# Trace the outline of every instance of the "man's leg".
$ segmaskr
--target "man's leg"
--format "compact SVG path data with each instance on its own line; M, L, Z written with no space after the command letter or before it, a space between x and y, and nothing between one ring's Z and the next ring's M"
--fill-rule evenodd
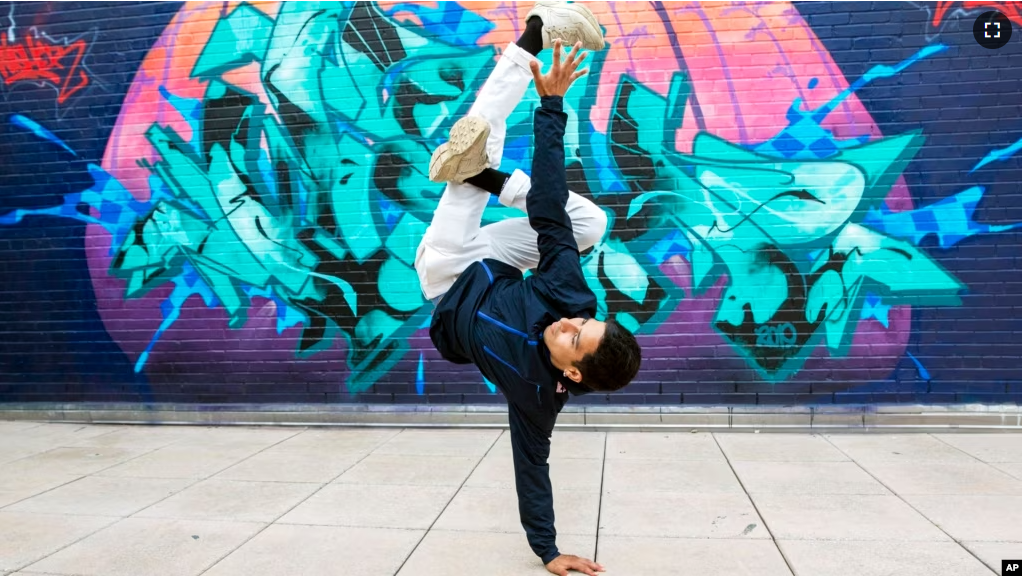
M527 217L520 217L493 223L483 227L479 235L489 243L491 257L516 267L524 271L536 267L539 262L539 252L537 244L537 235L530 225ZM570 191L566 206L566 210L572 222L573 234L580 252L590 248L602 239L606 231L608 222L607 213L588 199ZM526 197L530 189L530 178L520 170L516 170L508 178L501 189L499 198L500 204L526 212Z
M415 264L426 299L433 300L447 291L464 269L473 262L490 256L488 239L479 237L482 217L490 196L474 186L463 183L452 182L447 185L434 213L432 221L419 246ZM481 118L489 124L490 129L486 144L486 151L489 165L494 168L499 167L503 151L507 118L518 104L532 80L529 62L534 57L515 44L510 44L505 50L492 73L483 86L468 115Z
M480 223L490 196L478 188L464 183L463 176L475 174L489 165L492 169L499 167L503 151L507 118L518 104L532 80L529 64L543 48L549 47L555 33L570 45L578 40L589 50L599 50L605 46L600 26L587 8L577 5L569 9L556 6L542 6L538 3L527 20L525 31L516 43L508 46L480 92L468 115L483 118L489 125L484 163L474 151L464 155L438 149L430 167L431 179L450 180L434 214L433 219L418 249L415 264L424 294L429 300L435 300L444 294L468 265L483 258L498 257L490 234L481 234ZM606 216L595 206L580 197L569 199L570 213L592 214L592 218L581 218L582 243L588 247L600 239L606 226ZM513 243L507 257L523 248L536 252L535 234L532 241L521 239L532 232L525 218L525 230L521 230L521 224L502 224L494 232L508 230ZM538 254L532 258L513 258L513 262L521 261L527 264L538 259ZM522 192L520 209L525 210L525 194ZM518 194L509 195L509 202L518 202ZM552 29L548 29L543 19L551 19ZM572 210L578 200L582 209ZM518 172L526 181L528 191L528 177ZM519 267L526 270L535 264Z

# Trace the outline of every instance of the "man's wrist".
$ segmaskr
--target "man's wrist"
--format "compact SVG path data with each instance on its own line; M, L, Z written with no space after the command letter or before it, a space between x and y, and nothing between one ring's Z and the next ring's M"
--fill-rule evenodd
M541 107L545 109L557 112L563 112L563 96L559 95L547 95L541 97Z
M561 555L559 551L556 548L553 552L549 552L540 558L545 566L547 565Z

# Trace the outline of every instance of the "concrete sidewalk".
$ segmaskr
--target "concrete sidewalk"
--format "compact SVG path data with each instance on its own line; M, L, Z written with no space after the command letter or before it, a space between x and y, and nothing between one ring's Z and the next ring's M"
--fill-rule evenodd
M518 521L508 434L501 430L180 427L74 425L0 421L0 573L116 576L207 575L211 576L540 575L547 573L530 550ZM1000 574L1001 560L1022 557L1021 434L809 434L554 432L551 464L561 551L595 558L612 575L632 576L648 574L846 576L963 576Z

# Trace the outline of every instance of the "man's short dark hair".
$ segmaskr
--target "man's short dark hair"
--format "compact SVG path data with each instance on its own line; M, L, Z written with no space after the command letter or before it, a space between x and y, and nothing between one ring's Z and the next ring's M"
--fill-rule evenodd
M639 370L641 362L641 351L635 336L621 324L612 319L606 322L605 332L596 350L573 364L582 374L582 384L595 391L608 392L619 390L631 382Z

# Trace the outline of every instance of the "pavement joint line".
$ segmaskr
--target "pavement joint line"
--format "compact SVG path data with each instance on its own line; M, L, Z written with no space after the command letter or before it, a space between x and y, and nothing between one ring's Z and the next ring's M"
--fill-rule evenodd
M599 546L599 540L603 507L604 479L605 479L607 446L609 433L603 432L604 439L601 463L601 480L598 499L598 512L597 525L595 535L594 551L593 560L599 564L598 554Z
M776 537L771 530L765 517L759 509L755 500L743 483L741 478L736 471L727 453L721 445L716 435L712 433L711 436L720 451L738 483L760 519L768 533L774 546L783 560L791 576L795 576L796 572L784 552L778 544Z
M267 523L260 529L218 558L196 575L201 576L213 568L225 559L272 526L285 515L317 494L326 486L330 484L346 472L373 453L379 446L389 441L401 433L400 429L383 441L375 446L354 463L347 467L304 498ZM295 438L308 431L308 427L295 433L214 473L206 479L212 478L216 475L290 439ZM318 483L306 483L310 484L320 484Z
M394 574L397 576L431 531L439 519L465 486L466 482L473 474L481 463L491 452L504 434L503 432L495 436L491 444L458 486L448 501L423 533L419 540L398 567Z
M957 544L984 567L993 573L997 574L990 566L935 522L928 516L914 506L899 493L862 465L858 460L847 453L825 436L824 439L836 449L849 458L865 473L870 476L887 490L911 509L918 514L953 542Z
M937 441L958 451L994 470L1015 480L1016 478L993 464L983 460L975 455L968 452L959 447L949 443L931 433L927 435L932 437Z

